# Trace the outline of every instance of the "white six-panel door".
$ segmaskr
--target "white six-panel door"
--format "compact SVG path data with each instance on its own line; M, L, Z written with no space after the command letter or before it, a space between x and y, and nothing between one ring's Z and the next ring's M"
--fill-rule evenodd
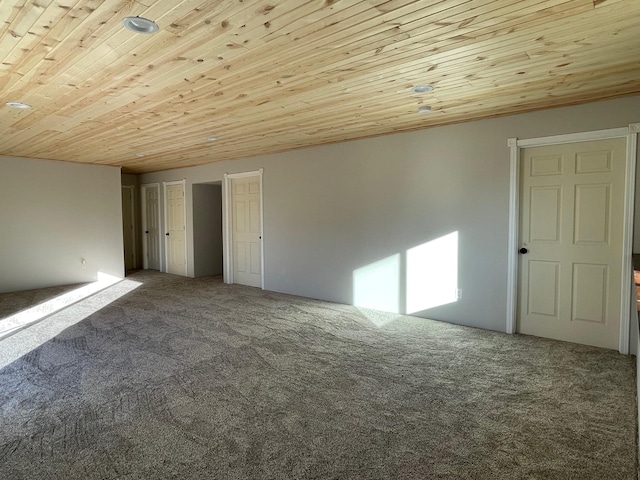
M614 349L619 348L621 281L621 264L623 244L624 200L626 158L626 139L615 139L528 148L523 150L521 170L520 233L520 255L517 330L522 333Z
M144 268L149 269L160 270L160 250L159 201L159 185L148 185L142 187L143 207L142 211L143 241L143 248Z
M233 266L233 282L251 286L262 287L261 228L261 207L260 176L253 177L231 178L232 220Z
M185 199L184 182L178 182L165 184L165 199L166 231L165 235L166 241L167 273L185 276L187 275L186 254L186 218Z

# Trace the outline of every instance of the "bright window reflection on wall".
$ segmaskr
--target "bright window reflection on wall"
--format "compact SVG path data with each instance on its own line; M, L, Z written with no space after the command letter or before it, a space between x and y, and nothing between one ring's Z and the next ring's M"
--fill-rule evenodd
M406 313L411 314L457 301L458 275L458 231L452 233L407 250L406 261Z
M356 269L353 273L353 304L361 309L367 318L377 326L381 326L399 317L375 314L371 311L387 312L395 314L412 314L455 302L458 298L458 263L459 235L456 231Z
M353 273L354 305L358 307L377 310L394 313L399 313L400 303L399 280L400 282L400 254L395 254L355 270Z

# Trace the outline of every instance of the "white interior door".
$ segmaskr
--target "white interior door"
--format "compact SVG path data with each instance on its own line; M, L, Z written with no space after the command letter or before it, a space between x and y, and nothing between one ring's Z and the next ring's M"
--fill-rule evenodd
M619 348L621 291L621 266L623 246L624 199L626 160L626 139L614 139L528 148L523 149L521 169L520 230L519 235L521 247L519 274L517 330L521 333L613 349Z
M250 177L232 178L231 185L232 217L231 221L232 225L233 274L234 282L246 285L258 287L262 287L262 255L261 184L259 175Z
M159 212L159 185L142 186L142 199L143 203L142 214L143 242L143 255L144 263L143 268L148 269L160 270L160 241Z
M135 269L135 239L134 216L134 195L133 186L122 186L122 212L123 232L124 258L125 270Z
M165 201L166 231L167 273L186 276L187 272L186 257L186 210L185 201L184 182L165 184Z

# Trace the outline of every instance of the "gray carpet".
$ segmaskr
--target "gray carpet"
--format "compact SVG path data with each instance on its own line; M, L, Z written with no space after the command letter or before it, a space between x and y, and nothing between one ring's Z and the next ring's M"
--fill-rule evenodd
M395 318L351 307L225 284L218 278L189 279L151 272L138 272L129 279L0 342L4 360L0 372L0 479L604 479L636 479L635 360L610 351L523 336L512 336L403 316Z

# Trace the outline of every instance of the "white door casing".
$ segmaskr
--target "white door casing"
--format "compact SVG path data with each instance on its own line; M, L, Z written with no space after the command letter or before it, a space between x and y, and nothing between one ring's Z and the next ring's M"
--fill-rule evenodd
M507 312L506 333L515 333L517 324L518 310L519 247L520 249L519 227L521 220L519 214L521 153L524 148L546 145L556 145L607 139L622 138L626 139L624 165L624 172L622 229L620 243L621 252L618 256L617 261L621 267L615 280L621 288L609 301L618 303L619 321L618 350L625 355L629 350L629 336L631 292L631 248L633 221L633 203L635 179L635 161L628 161L636 158L637 133L640 129L640 124L633 124L626 128L622 128L556 136L521 140L513 138L507 141L511 151L510 160L509 232ZM578 273L574 272L573 265L568 275L579 275L585 272L592 273L592 281L599 277L594 274L600 269L600 274L604 268L596 266L597 261L583 266L577 265ZM590 196L592 201L597 195L603 195L605 190L600 187L585 187L578 195L582 194L581 202L587 202ZM538 264L539 271L548 274L553 277L549 264ZM553 195L543 189L538 192L542 197L546 196L549 201L553 199ZM597 222L591 222L590 227L594 229ZM579 295L578 290L570 295ZM595 310L595 303L590 304Z
M186 230L186 212L185 189L185 180L174 182L164 182L165 216L165 241L166 263L166 272L169 273L183 276L187 276Z
M142 243L143 251L143 269L149 269L160 270L160 246L161 232L160 227L159 188L159 184L147 184L141 186L142 218L142 232L143 239Z
M224 283L237 283L264 288L263 211L262 170L235 174L225 174L225 189L223 214L224 244Z
M624 138L525 148L521 151L520 248L517 332L616 350L619 346L620 320L621 270L624 199L624 179L626 163L626 142Z
M135 244L135 224L134 191L134 186L129 186L123 185L121 190L122 192L122 212L123 234L124 256L125 270L133 269L136 265Z

